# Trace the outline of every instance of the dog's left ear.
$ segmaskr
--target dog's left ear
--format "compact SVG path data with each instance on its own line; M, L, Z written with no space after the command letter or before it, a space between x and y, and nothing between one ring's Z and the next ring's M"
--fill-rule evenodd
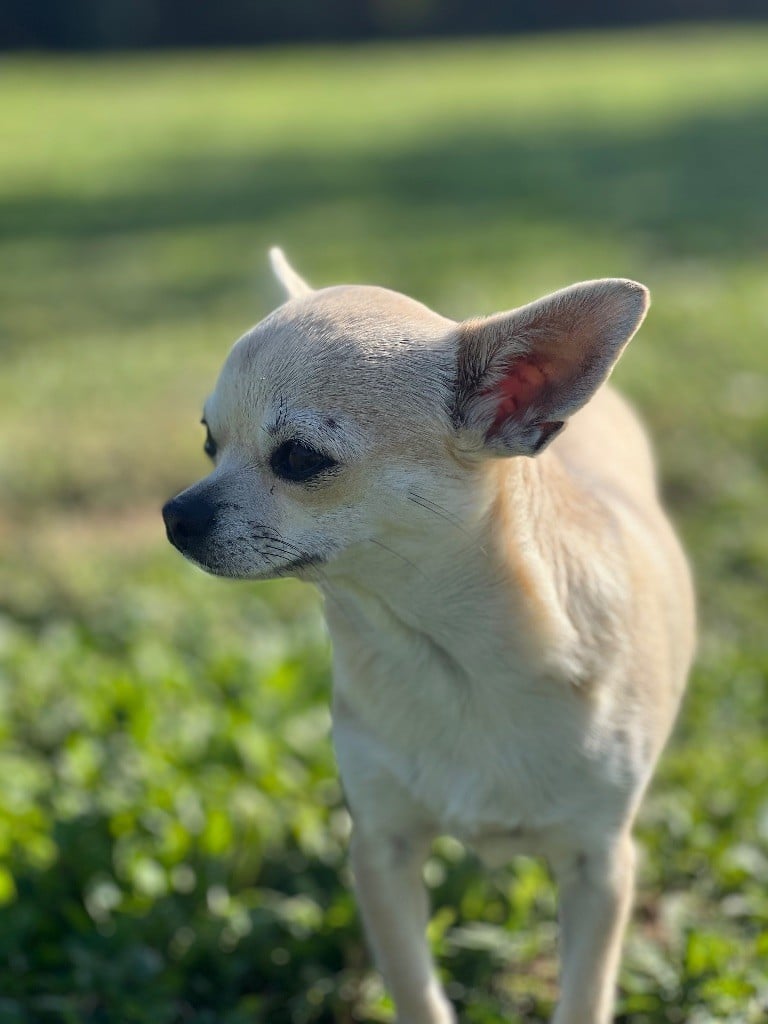
M622 351L643 320L649 304L649 293L643 285L625 279L609 279L579 283L515 310L459 325L457 376L452 414L455 426L463 432L471 447L496 455L534 455L545 448L564 426L566 419L584 405L606 379Z
M312 289L290 265L282 250L278 247L274 247L269 250L270 263L273 273L284 289L288 299L297 298L311 293Z

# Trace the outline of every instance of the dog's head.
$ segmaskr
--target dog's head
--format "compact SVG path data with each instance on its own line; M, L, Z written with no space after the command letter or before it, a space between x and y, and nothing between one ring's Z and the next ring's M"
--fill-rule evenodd
M215 466L209 475L168 502L163 510L169 540L187 557L212 573L241 579L304 574L313 567L332 562L361 542L383 543L392 532L429 536L436 514L460 522L470 511L482 471L497 457L539 454L601 384L645 315L648 291L632 281L613 279L578 284L522 308L483 319L457 323L400 294L376 287L342 286L313 291L288 265L279 250L272 250L273 268L289 295L288 301L236 342L204 407L205 449Z

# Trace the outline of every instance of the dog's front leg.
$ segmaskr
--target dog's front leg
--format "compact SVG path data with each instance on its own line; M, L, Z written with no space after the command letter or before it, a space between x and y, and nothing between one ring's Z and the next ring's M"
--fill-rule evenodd
M455 1017L437 979L425 932L428 919L428 901L422 878L422 867L430 846L427 841L410 837L369 835L356 828L352 838L351 855L357 893L367 934L375 959L395 1002L399 1024L453 1024Z
M633 896L635 855L632 839L628 834L623 834L601 849L575 853L554 864L560 885L561 948L561 997L552 1024L609 1024L612 1016L622 940Z

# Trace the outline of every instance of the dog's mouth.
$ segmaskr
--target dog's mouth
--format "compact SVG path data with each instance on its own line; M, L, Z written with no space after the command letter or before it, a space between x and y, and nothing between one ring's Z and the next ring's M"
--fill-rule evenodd
M217 558L214 553L189 550L171 541L174 547L189 561L209 574L220 578L252 580L267 580L295 576L301 578L310 570L318 568L328 561L325 557L313 554L305 554L280 563L265 563L263 567L253 568L239 564L234 560Z
M306 569L316 568L326 563L327 559L319 555L306 554L295 558L281 566L275 568L278 575L291 575Z
M209 574L223 578L262 580L291 576L303 577L328 561L328 555L304 551L294 543L288 541L275 531L260 524L253 524L253 529L246 530L234 539L219 535L215 527L222 507L200 496L193 501L180 502L178 498L170 500L162 509L168 540L186 559Z

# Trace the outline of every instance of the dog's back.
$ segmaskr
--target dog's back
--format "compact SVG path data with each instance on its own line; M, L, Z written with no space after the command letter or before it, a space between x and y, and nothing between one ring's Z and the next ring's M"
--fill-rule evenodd
M694 598L688 563L661 502L652 452L645 429L629 404L613 387L605 386L572 419L568 428L552 444L550 453L560 461L575 484L607 508L627 542L623 545L624 557L632 579L631 593L645 605L643 613L627 621L631 646L639 663L635 683L655 705L658 713L669 719L669 725L659 729L659 739L666 736L681 694L694 649ZM649 619L657 624L649 630Z
M648 437L638 417L627 401L611 385L605 385L571 420L567 429L555 439L551 448L571 471L595 485L619 489L637 500L653 503L657 501L656 471Z

